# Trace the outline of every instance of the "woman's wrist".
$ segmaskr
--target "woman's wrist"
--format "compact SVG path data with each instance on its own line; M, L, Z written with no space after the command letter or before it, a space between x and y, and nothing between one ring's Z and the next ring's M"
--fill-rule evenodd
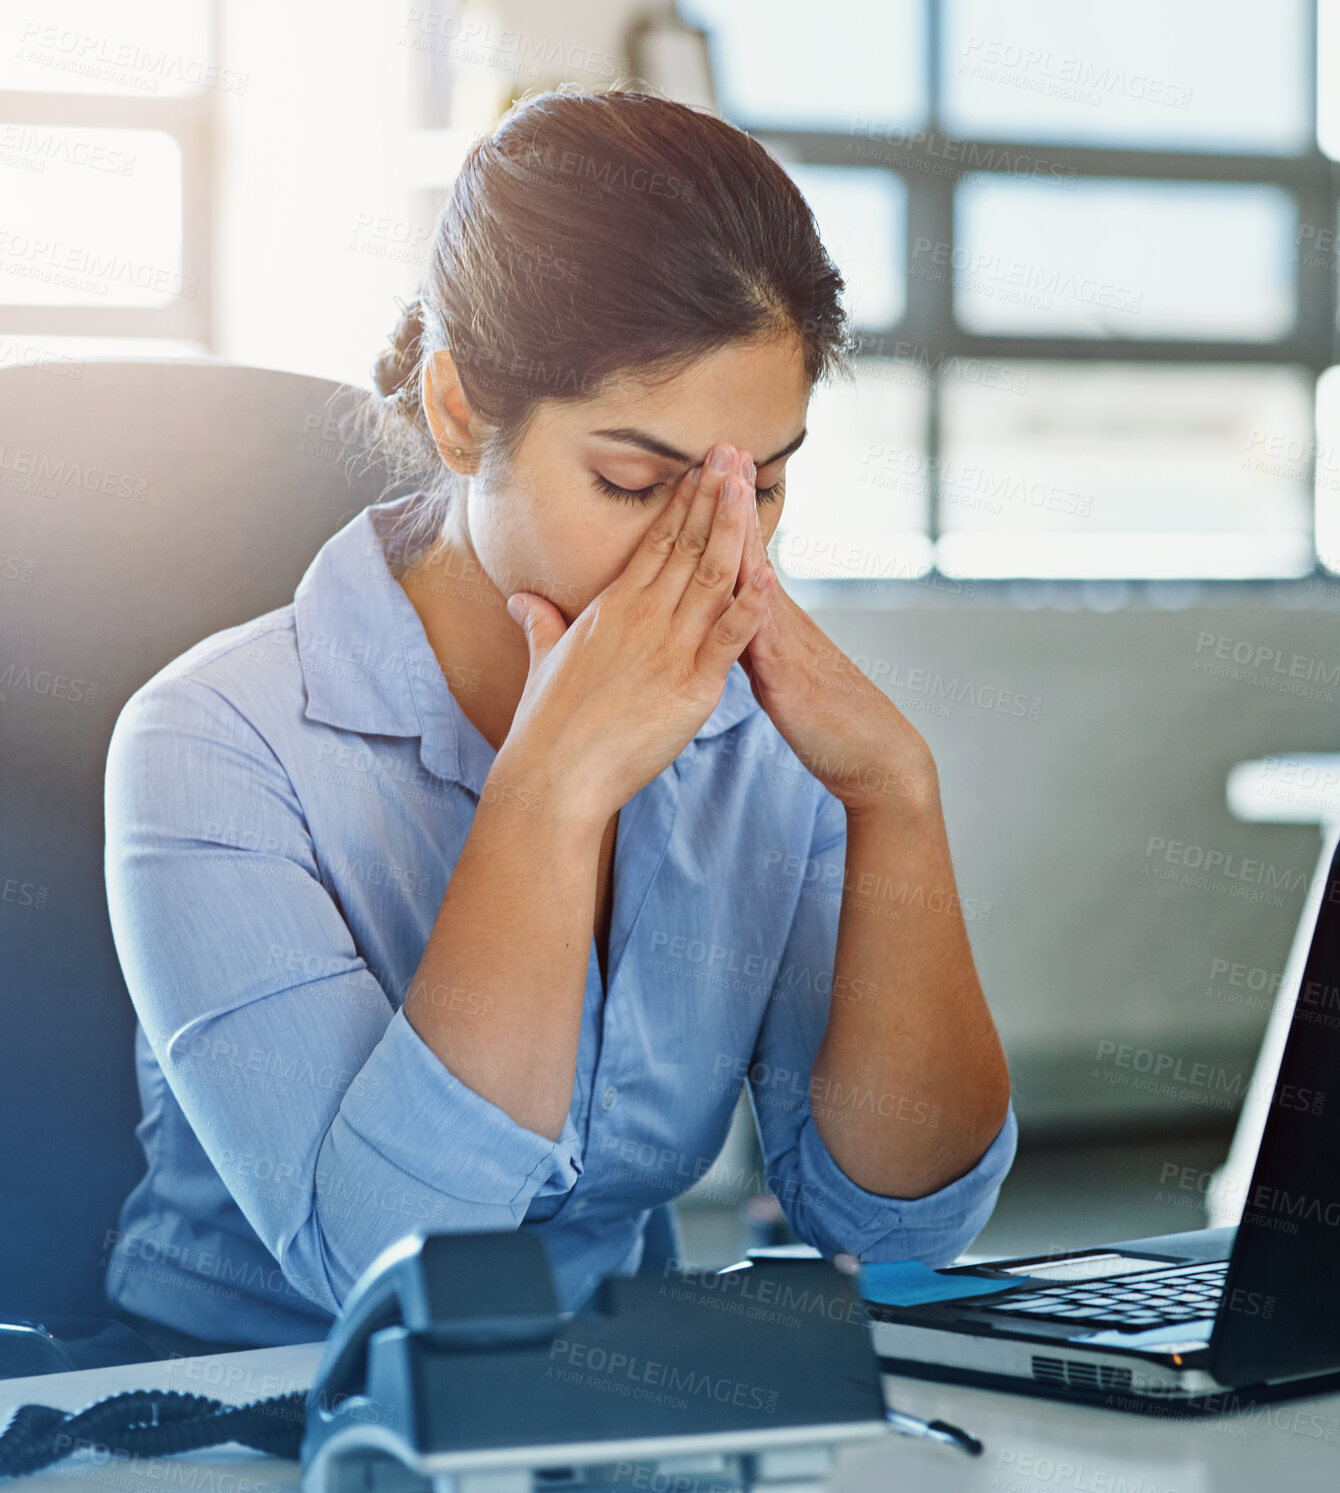
M579 837L591 837L598 846L609 821L617 811L617 806L607 809L591 791L589 776L585 781L560 769L553 759L530 750L519 743L505 742L496 756L485 783L481 801L512 807L525 815L561 825L566 833Z

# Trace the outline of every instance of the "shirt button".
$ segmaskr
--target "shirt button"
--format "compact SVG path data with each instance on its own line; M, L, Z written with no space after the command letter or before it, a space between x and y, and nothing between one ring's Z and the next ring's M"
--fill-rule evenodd
M611 1084L605 1087L601 1097L602 1107L607 1111L612 1108L617 1100L618 1094L617 1088Z

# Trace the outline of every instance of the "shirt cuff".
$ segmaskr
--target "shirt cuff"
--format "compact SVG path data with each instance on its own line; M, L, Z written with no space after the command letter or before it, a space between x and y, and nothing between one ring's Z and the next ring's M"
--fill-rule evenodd
M858 1185L835 1161L807 1108L798 1143L799 1170L821 1196L812 1213L823 1219L825 1240L812 1242L825 1253L848 1252L865 1262L914 1258L932 1265L948 1264L972 1241L991 1215L1000 1186L1013 1161L1017 1146L1017 1120L1011 1099L1001 1128L972 1169L938 1190L911 1200L874 1193Z
M527 1128L458 1079L421 1038L400 1007L358 1075L361 1082L347 1089L340 1111L342 1119L374 1152L436 1192L469 1201L504 1206L523 1214L536 1190L567 1191L583 1171L580 1138L569 1114L556 1141Z

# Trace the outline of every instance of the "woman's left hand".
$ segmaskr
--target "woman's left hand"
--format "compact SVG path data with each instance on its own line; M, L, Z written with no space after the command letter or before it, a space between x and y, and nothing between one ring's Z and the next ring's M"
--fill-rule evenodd
M900 815L938 801L938 777L928 744L882 690L873 684L784 590L774 570L767 615L739 660L751 682L753 693L802 764L852 812ZM736 591L762 566L773 570L756 524L745 544ZM753 462L743 461L736 473L746 484L745 501L755 505Z

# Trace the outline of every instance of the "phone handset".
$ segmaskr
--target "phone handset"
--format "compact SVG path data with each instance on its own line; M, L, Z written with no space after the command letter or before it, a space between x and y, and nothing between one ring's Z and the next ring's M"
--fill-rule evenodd
M410 1235L383 1251L361 1276L349 1294L325 1348L308 1400L308 1416L330 1412L340 1400L365 1390L368 1346L375 1333L396 1326L427 1336L433 1346L446 1349L550 1343L562 1325L547 1258L538 1236L528 1232Z

